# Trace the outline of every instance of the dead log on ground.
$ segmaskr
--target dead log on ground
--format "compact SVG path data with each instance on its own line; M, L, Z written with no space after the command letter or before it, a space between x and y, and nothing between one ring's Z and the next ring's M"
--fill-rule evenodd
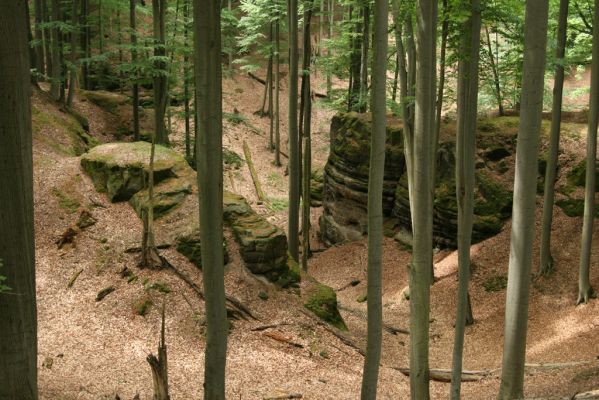
M246 141L243 141L243 148L246 161L249 170L253 181L256 193L258 200L262 202L266 202L267 198L263 191L252 159L251 151Z

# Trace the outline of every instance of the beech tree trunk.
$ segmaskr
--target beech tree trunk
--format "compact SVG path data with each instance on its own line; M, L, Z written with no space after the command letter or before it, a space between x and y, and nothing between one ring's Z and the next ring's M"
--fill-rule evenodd
M349 19L353 26L353 36L351 40L352 48L350 58L350 79L349 92L348 111L359 111L359 103L361 91L361 69L363 30L361 18L361 14L355 17L353 15L354 10L352 6L349 7ZM357 22L352 19L355 18Z
M72 22L74 29L71 33L70 47L70 60L69 83L69 87L66 105L68 107L72 107L75 92L78 85L78 70L77 65L78 59L79 23L79 11L78 0L72 0Z
M299 226L299 180L300 172L298 122L297 107L298 109L298 15L298 5L297 0L288 0L289 34L289 98L288 115L289 165L289 197L288 220L288 238L289 252L291 257L294 261L299 262L299 240L298 236Z
M82 0L81 5L81 15L80 20L82 25L81 36L81 41L80 45L82 54L84 58L89 59L91 55L90 52L90 38L89 13L89 0ZM87 61L82 63L82 80L82 85L85 90L89 90L89 62Z
M61 50L61 41L60 39L61 33L59 28L56 26L51 29L51 36L52 40L51 49L52 64L51 75L51 84L50 93L53 99L59 100L61 96L62 77L62 66L60 54ZM52 0L52 4L51 11L52 15L51 19L55 24L61 20L60 0Z
M329 40L333 38L334 28L334 0L329 0L328 6L329 16L329 27L328 38ZM332 75L329 69L327 72L326 79L327 97L331 99L332 91ZM332 54L331 50L331 46L327 46L327 57L330 58Z
M441 31L441 43L440 56L439 77L437 98L436 107L435 130L435 146L438 141L440 130L444 91L445 81L446 50L449 26L449 19L448 15L449 13L447 0L442 0L443 10L443 19Z
M32 152L30 67L26 3L22 1L8 1L3 4L0 16L0 48L0 151L0 185L2 189L0 197L0 274L7 278L4 283L11 288L9 292L0 293L0 399L34 400L38 399L37 378L37 331L34 246Z
M279 17L276 18L275 25L275 50L274 57L275 79L275 98L274 102L275 110L275 122L274 120L275 128L275 166L281 166L280 157L280 115L279 111L280 101L280 40L280 26Z
M311 45L310 41L311 29L311 18L314 4L313 0L305 0L304 5L304 57L303 61L304 67L302 83L303 95L303 128L302 132L303 146L303 166L301 191L302 193L302 268L306 273L308 269L308 259L310 255L310 214L311 210L310 197L311 163L311 116L312 110L311 87Z
M134 141L140 140L139 106L139 86L137 82L137 73L135 72L133 77L132 92L132 101L133 121ZM136 19L136 6L137 0L130 0L130 25L131 61L136 71L137 71L137 67L135 64L137 63L137 48L136 50L137 42Z
M551 254L551 233L554 198L554 191L557 169L561 122L562 99L564 79L564 64L565 48L567 36L567 23L569 0L560 0L559 16L557 34L557 40L555 57L557 61L555 69L555 74L553 92L553 100L551 121L550 136L549 155L546 168L544 187L544 197L542 221L541 243L540 258L540 275L548 275L553 269L553 258Z
M204 400L225 400L225 373L228 325L225 300L224 271L222 243L223 239L223 188L222 147L222 81L220 17L221 11L219 2L208 0L194 0L194 57L199 129L199 137L196 145L200 215L200 236L202 244L203 283L205 294L206 324L206 342L204 384Z
M154 100L155 124L156 144L169 144L168 135L165 123L165 118L167 102L167 70L166 62L162 60L156 60L153 66L161 73L154 76ZM166 30L165 26L166 0L152 0L153 12L154 57L166 58Z
M593 34L592 63L588 126L586 154L585 200L581 244L581 251L579 269L579 286L577 304L589 302L590 298L595 296L594 289L590 286L589 274L594 217L596 180L595 179L596 152L597 150L597 131L599 119L599 0L595 0L595 5L593 23Z
M37 43L35 47L36 57L36 67L37 71L40 75L44 75L46 71L45 68L44 45L44 31L41 26L43 22L43 9L41 0L34 0L35 29L34 37Z
M184 86L184 102L185 124L185 143L186 159L190 161L192 157L191 146L191 138L190 115L190 92L189 88L190 82L190 68L189 57L186 51L184 58L184 64L183 68L184 78L183 82ZM189 40L189 34L188 30L189 24L189 0L184 0L184 47L187 48Z
M432 171L435 147L431 145L434 139L436 63L437 13L437 0L416 0L417 18L416 43L418 50L416 57L416 96L414 126L413 179L413 198L411 202L413 227L413 255L409 273L410 300L410 382L412 399L429 400L429 373L428 358L431 268L432 264L432 230L433 198Z
M372 119L372 125L368 190L368 255L367 310L368 314L367 345L361 391L361 400L374 400L376 397L382 341L382 251L383 229L383 212L382 208L387 118L386 113L386 66L388 31L388 0L376 0L374 4L374 28L371 101Z
M370 7L366 4L362 10L363 21L362 25L363 29L362 36L361 63L360 74L359 112L366 112L368 107L368 60L370 36Z
M491 41L489 31L487 26L485 26L485 30L487 46L487 51L490 62L493 75L493 80L495 88L495 94L498 105L498 110L499 116L504 116L503 100L500 83L498 70L493 53L491 45Z
M524 372L530 279L535 222L537 163L542 114L543 89L546 53L547 33L548 0L526 1L526 9L524 35L524 55L520 123L517 142L513 209L505 319L503 362L499 400L518 399L523 397Z
M480 10L480 0L471 0L470 15L461 34L461 40L459 54L457 100L456 188L458 215L458 296L453 355L453 365L450 396L452 400L459 400L460 396L462 369L462 359L464 343L464 334L470 308L469 303L468 288L470 277L470 253L473 223L477 113L479 56L481 19Z

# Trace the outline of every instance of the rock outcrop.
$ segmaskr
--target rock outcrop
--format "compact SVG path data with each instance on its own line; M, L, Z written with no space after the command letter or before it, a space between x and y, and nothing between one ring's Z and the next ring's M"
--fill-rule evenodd
M146 142L133 142L129 143L111 143L98 146L81 156L81 166L92 179L96 188L100 192L106 192L111 202L126 201L133 198L132 203L138 212L147 204L147 192L143 190L147 185L147 178L149 174L149 158L151 145ZM154 176L156 200L154 206L158 216L166 209L171 209L182 201L185 195L191 192L191 185L194 173L188 165L184 158L171 149L157 145L155 149L154 168Z
M369 114L345 113L334 116L331 125L331 151L324 173L323 215L320 220L321 234L324 241L329 244L362 239L367 229L367 198L371 124ZM502 166L514 153L516 129L504 129L506 124L511 127L512 121L500 121L490 120L480 124L476 167L475 214L473 241L476 242L498 233L511 212L511 194L506 184L495 178L508 170ZM401 121L390 117L388 121L383 196L383 211L387 221L386 226L396 230L410 231L411 227L406 165L403 150L403 134ZM455 189L455 141L450 139L456 135L450 131L456 126L444 125L437 153L437 167L433 222L434 226L434 240L438 245L452 247L456 246L457 226L457 209Z
M175 247L177 251L185 256L185 257L199 268L202 268L201 251L201 242L199 228L194 223L194 226L190 226L188 229L184 229L182 232L177 234L175 238ZM223 254L224 262L226 265L229 261L228 249L225 241L223 241Z

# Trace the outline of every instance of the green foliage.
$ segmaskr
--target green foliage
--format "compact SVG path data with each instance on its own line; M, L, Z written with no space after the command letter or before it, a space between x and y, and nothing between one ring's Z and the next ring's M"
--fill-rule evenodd
M500 291L506 288L507 286L507 277L503 275L496 275L498 276L493 276L486 280L483 284L483 286L487 292L495 292Z

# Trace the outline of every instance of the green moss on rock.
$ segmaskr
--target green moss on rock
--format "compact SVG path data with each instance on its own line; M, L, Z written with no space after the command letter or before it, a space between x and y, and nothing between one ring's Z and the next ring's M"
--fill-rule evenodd
M161 182L154 187L153 200L153 214L155 219L167 214L184 201L186 196L192 192L192 184L188 178L172 178ZM149 193L148 189L143 189L135 194L130 198L129 202L141 219L144 212L149 211Z
M80 90L79 92L80 96L101 108L106 111L114 115L118 115L119 106L123 105L128 104L129 100L126 96L116 93L105 91L94 91Z
M194 227L188 229L183 233L176 236L175 241L175 249L195 265L199 268L202 268L201 251L201 243L199 227ZM229 255L226 243L223 239L223 260L226 265L229 261Z
M335 291L330 287L318 282L312 278L306 281L306 283L302 295L304 307L326 322L341 330L347 330L347 327L338 310L337 300Z
M586 183L586 159L583 159L568 173L567 178L568 184L573 186L584 187ZM596 182L599 182L599 161L596 164L595 178ZM596 185L596 191L599 191L599 185Z

